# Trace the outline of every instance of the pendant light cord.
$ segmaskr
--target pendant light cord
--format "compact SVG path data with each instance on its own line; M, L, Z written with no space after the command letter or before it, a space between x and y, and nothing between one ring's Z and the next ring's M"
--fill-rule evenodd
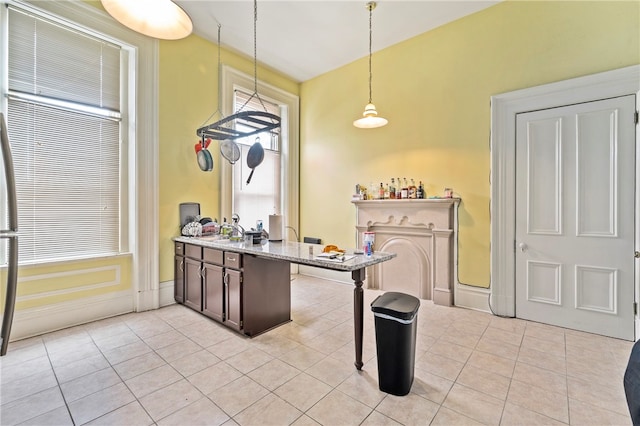
M369 15L369 103L372 104L372 11L376 3L371 2L368 3Z

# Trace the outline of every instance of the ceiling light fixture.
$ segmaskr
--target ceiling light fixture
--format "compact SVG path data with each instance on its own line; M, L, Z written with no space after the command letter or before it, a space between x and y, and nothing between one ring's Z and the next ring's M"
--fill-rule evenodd
M376 6L376 2L372 1L366 4L366 6L369 12L369 100L363 113L363 117L353 122L354 126L360 128L375 128L385 126L388 122L385 118L379 117L375 106L372 102L372 23L372 12Z
M154 38L173 40L180 39L188 36L192 32L193 26L191 19L183 9L171 0L101 0L103 6L110 15L122 24L135 31Z

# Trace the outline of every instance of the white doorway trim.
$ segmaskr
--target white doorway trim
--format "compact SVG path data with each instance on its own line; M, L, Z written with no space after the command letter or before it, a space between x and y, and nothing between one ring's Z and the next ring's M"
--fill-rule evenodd
M516 114L521 113L632 94L640 95L640 64L629 67L497 95L491 97L491 297L490 297L493 314L514 317L515 313L515 202L515 160ZM640 246L640 221L636 214L636 235L635 239L636 251ZM640 206L639 186L636 182L636 212ZM640 268L636 263L636 301L638 298L638 279ZM640 165L640 157L636 149L636 163ZM636 181L640 175L636 172ZM638 142L638 131L635 138Z

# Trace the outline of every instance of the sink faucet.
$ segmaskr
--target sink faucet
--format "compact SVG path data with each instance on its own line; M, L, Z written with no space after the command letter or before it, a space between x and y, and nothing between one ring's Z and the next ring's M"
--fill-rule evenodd
M232 228L233 226L232 234L237 234L235 233L240 232L240 237L244 238L245 232L245 230L239 223L240 218L238 214L234 213L232 216Z

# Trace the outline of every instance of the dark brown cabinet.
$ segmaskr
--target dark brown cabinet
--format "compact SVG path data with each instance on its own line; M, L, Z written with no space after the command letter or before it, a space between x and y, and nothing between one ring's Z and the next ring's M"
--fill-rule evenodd
M243 255L242 307L243 311L243 332L248 335L253 336L290 321L291 303L290 262L286 261L267 259L251 255Z
M202 286L201 265L201 261L186 257L185 260L184 276L185 290L184 304L195 310L200 311L202 310Z
M226 325L238 331L243 330L243 311L242 306L243 294L242 289L243 279L241 271L226 268L224 277L226 293L225 304L226 317L225 319Z
M239 332L253 336L284 323L290 321L290 262L260 258L250 255L227 251L185 243L176 243L175 271L176 301L185 305ZM183 251L185 256L179 256L178 251ZM182 299L177 296L180 292L184 293ZM178 244L183 246L178 250Z
M217 321L223 322L225 318L224 301L225 294L224 287L223 251L205 247L202 253L202 277L203 285L202 289L203 297L202 313Z
M221 266L203 263L203 306L202 310L205 315L220 322L224 321L224 288L223 279L224 281L223 269Z
M176 243L175 246L174 269L174 298L177 303L184 303L184 243Z

